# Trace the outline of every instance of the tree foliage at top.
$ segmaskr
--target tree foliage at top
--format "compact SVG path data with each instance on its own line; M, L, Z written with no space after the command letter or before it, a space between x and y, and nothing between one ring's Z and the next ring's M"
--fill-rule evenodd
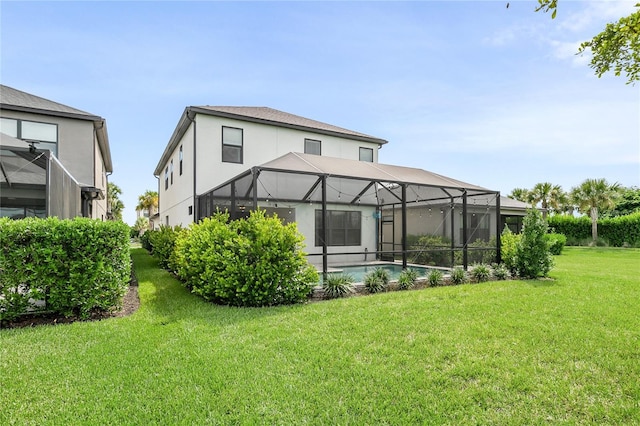
M158 206L158 194L156 191L148 190L143 194L138 197L138 203L136 207L137 211L147 210L151 216L155 212L157 212Z
M608 23L603 31L596 35L592 39L581 44L577 54L582 54L589 51L593 54L589 66L595 70L595 74L599 77L612 70L617 77L624 73L627 78L627 84L632 84L640 79L640 9L627 16L621 18L616 22ZM535 11L551 12L552 19L556 17L557 7L557 0L538 0L539 6ZM639 2L636 7L640 8Z

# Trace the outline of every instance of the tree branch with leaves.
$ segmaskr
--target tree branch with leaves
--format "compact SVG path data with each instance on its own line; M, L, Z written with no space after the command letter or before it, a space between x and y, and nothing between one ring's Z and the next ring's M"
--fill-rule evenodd
M588 41L582 43L577 54L583 54L590 51L592 56L589 66L595 70L595 74L599 77L612 70L617 77L625 73L627 80L627 84L633 84L640 79L640 2L635 5L637 10L628 16L620 18L617 22L607 24L604 30ZM551 12L551 18L555 19L557 12L557 0L538 0L539 5L535 12L541 11L545 13Z

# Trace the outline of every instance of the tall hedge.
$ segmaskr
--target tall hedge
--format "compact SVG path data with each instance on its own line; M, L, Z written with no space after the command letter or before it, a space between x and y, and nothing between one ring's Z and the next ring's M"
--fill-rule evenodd
M4 218L0 220L0 314L0 320L11 320L23 313L43 310L68 316L77 315L83 318L88 317L93 309L110 310L119 306L126 291L130 277L129 227L121 222L102 222L85 218L78 218L70 220L29 218L15 221Z
M610 245L618 247L625 246L640 246L640 213L634 213L629 215L610 218L598 219L598 237L607 241ZM548 218L549 227L558 233L564 234L567 238L568 244L575 244L582 241L591 239L591 221L587 216L576 217L565 215L555 215Z
M264 306L295 303L306 300L318 278L315 268L309 265L303 252L303 237L298 231L295 223L285 225L276 217L266 217L264 211L255 211L247 218L230 222L227 213L219 213L196 224L192 224L188 230L179 233L175 242L175 250L170 260L170 265L193 292L212 302L239 306Z

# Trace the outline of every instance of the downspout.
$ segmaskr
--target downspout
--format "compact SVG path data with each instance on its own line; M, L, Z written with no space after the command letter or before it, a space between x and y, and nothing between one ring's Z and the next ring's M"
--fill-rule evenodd
M193 202L193 222L197 222L199 220L200 216L199 206L197 200L196 188L197 178L197 128L195 118L195 113L189 108L187 108L186 113L186 117L193 125L193 190L192 194Z

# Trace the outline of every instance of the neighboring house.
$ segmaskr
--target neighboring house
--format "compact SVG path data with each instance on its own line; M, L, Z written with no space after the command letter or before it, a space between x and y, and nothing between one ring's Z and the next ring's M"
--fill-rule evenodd
M0 215L18 218L30 216L44 217L55 216L66 218L81 216L105 220L108 214L106 195L108 175L113 171L110 149L105 119L89 113L6 86L0 85L0 196Z
M309 260L327 271L329 266L384 258L400 260L407 266L407 235L448 235L453 238L451 250L463 250L466 265L468 243L498 234L500 215L500 193L423 170L378 163L378 151L387 141L383 139L264 107L218 107L204 106L186 108L153 173L159 180L159 216L162 224L187 226L220 210L227 210L232 218L242 217L257 207L278 215L284 222L295 222L304 237ZM409 217L410 212L423 208L432 214L436 206L443 206L442 215L449 218L445 225L443 219L428 221Z
M136 219L143 217L149 219L149 224L148 229L151 230L158 229L160 225L159 222L159 215L158 208L154 206L149 209L144 208L142 209L136 209Z

